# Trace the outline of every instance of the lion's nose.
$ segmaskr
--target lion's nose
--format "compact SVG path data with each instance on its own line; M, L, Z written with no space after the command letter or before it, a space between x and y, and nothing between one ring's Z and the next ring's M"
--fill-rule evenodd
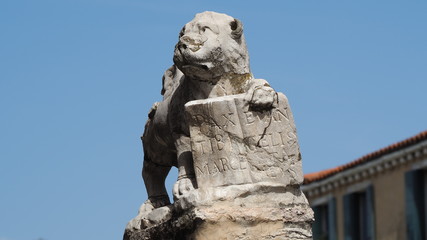
M195 41L194 40L187 36L182 36L180 40L182 41L180 42L186 43L188 43L186 44L193 42L191 41Z
M203 45L204 41L199 37L195 36L191 36L185 35L180 38L180 47L183 49L187 49L188 47L191 51L195 52L199 50Z
M191 36L187 35L185 35L181 37L180 40L182 43L188 46L191 45L202 45L206 40L203 39L199 36L194 36L196 35Z
M181 41L181 46L183 49L187 49L187 46L197 45L196 41L192 38L188 36L183 36L182 38L181 36L180 43Z
M179 48L183 49L187 49L187 47L192 45L194 41L192 40L193 39L187 36L184 36L180 38L179 44Z
M187 45L183 43L180 43L178 47L183 49L187 49Z

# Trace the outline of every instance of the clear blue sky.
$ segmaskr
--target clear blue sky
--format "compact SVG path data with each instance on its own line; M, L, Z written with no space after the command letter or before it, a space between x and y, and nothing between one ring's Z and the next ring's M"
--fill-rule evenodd
M288 96L296 120L305 173L313 172L348 162L363 155L427 129L427 1L341 1L163 1L121 0L1 0L0 5L0 240L35 240L41 238L48 240L121 239L126 222L136 215L139 205L147 198L140 174L143 155L139 137L143 131L148 111L153 102L160 100L161 78L164 72L172 63L173 49L182 26L198 12L209 10L226 13L244 22L252 68L255 77L267 79L274 88ZM176 177L175 171L168 181L169 190Z

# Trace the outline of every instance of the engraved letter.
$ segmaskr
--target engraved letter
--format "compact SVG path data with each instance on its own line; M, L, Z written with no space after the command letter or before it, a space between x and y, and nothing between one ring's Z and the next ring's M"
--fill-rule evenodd
M218 134L215 136L215 138L217 141L217 146L218 150L222 150L223 149L225 144L224 144L223 140L222 142L223 136Z
M228 113L228 116L224 114L222 116L226 121L225 120L224 128L228 128L227 127L230 122L232 125L232 126L236 126L236 124L232 121L231 121L230 117L231 115L232 117L233 113Z
M195 166L196 170L196 172L199 172L201 176L202 175L206 175L205 174L201 168L199 166Z
M289 119L287 115L279 110L280 109L276 109L273 113L272 116L273 114L273 120L276 122L281 122L282 120L282 118L284 118L289 121Z
M229 167L227 158L221 158L219 159L222 165L224 171L226 171L226 167L227 167L229 171L230 169L230 165Z

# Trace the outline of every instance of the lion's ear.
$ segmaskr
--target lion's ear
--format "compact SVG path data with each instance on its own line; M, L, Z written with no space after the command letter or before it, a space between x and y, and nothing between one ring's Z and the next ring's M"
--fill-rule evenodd
M231 23L230 21L230 26L232 31L231 34L232 38L237 40L240 39L243 33L243 25L240 20L236 19L234 19Z

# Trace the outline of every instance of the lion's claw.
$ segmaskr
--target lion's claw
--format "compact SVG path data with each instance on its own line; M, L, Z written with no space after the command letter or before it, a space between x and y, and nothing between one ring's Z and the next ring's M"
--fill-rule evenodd
M276 97L276 93L271 87L265 86L261 86L263 87L259 87L254 90L249 102L252 108L259 109L269 109L272 107Z
M179 197L192 190L195 189L196 181L194 177L184 177L180 179L174 184L173 193L175 199L178 199Z

